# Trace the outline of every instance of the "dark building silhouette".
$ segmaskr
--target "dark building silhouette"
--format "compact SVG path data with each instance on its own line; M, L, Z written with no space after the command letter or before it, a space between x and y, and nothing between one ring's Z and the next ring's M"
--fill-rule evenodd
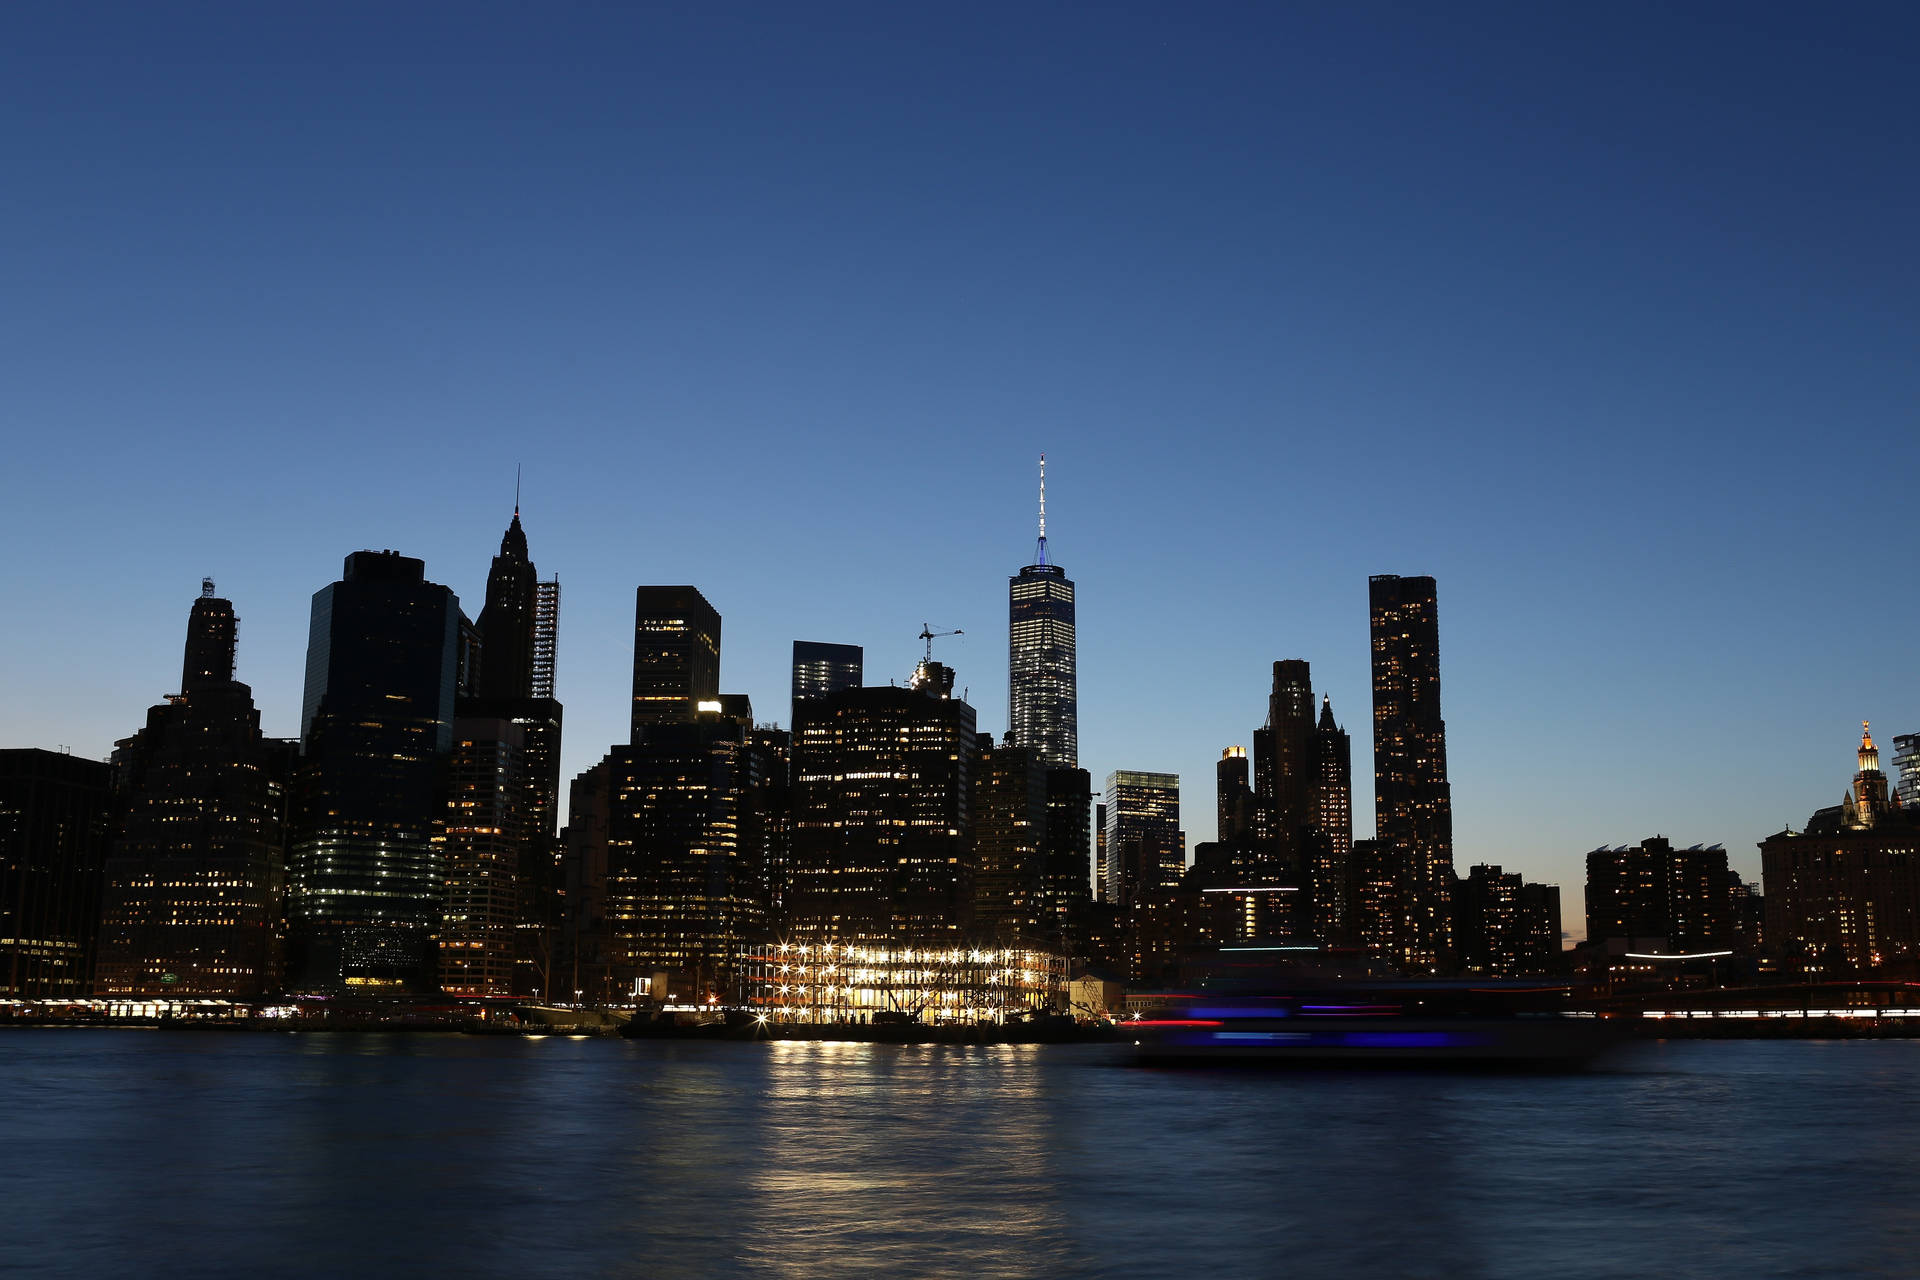
M442 989L455 996L504 997L515 993L516 956L525 906L521 877L532 840L529 823L537 821L523 730L511 720L463 715L455 718L446 805L437 840L446 878L446 897L439 943L439 979Z
M510 992L488 990L488 994L529 994L536 989L552 990L551 961L562 921L560 847L557 832L564 723L564 707L553 697L560 595L558 581L539 581L517 505L489 571L486 601L475 629L479 646L478 677L457 701L456 715L463 720L508 724L511 729L491 737L467 737L467 753L510 756L523 778L512 785L516 849L511 866L513 973ZM505 890L496 862L501 843L498 832L473 832L455 843L478 856L471 842L482 837L488 846L486 890L490 896ZM485 805L471 793L465 803Z
M107 764L52 751L28 748L0 750L0 983L0 995L21 998L67 998L90 993L111 824L111 768Z
M1092 900L1092 879L1089 874L1090 835L1093 816L1091 781L1088 771L1076 767L1045 770L1046 829L1043 838L1042 902L1043 938L1065 954L1080 954L1089 933L1088 910Z
M1395 946L1399 965L1412 972L1434 972L1451 964L1451 893L1454 881L1450 795L1441 704L1435 580L1427 576L1377 575L1369 579L1374 721L1376 837L1398 862L1400 881L1400 922Z
M1878 750L1864 724L1857 770L1841 804L1816 811L1802 831L1783 830L1760 842L1763 873L1766 949L1788 958L1862 970L1920 962L1920 815L1903 805L1879 767Z
M1313 762L1314 711L1309 663L1297 659L1274 662L1267 723L1256 737L1255 783L1258 803L1257 832L1266 875L1294 879L1304 877L1309 834L1317 819L1317 777Z
M863 685L864 654L862 646L803 641L794 641L792 656L791 701L796 706L804 698L816 697Z
M1395 967L1399 964L1399 940L1401 936L1402 895L1406 884L1396 851L1377 839L1356 840L1351 845L1347 884L1348 936L1351 944L1362 949L1370 958Z
M189 615L181 692L150 709L144 729L117 744L113 760L120 824L107 865L95 990L100 996L250 998L266 994L280 985L288 782L296 753L288 743L263 738L249 687L233 680L237 623L232 605L207 580Z
M454 718L461 614L456 596L446 587L425 581L423 562L393 552L361 551L347 557L342 579L314 594L288 893L289 985L304 991L365 993L434 990L445 873L434 838L442 817Z
M637 587L631 724L633 741L639 741L644 726L693 722L702 703L718 701L721 639L721 616L693 586L643 586Z
M1728 949L1731 939L1727 854L1721 845L1675 849L1669 840L1655 836L1634 846L1602 847L1587 854L1586 914L1588 943L1597 945L1609 939L1662 939L1669 953L1689 953Z
M1250 839L1254 830L1255 802L1250 780L1249 763L1245 747L1232 746L1224 749L1216 768L1216 827L1217 841L1224 846L1237 846Z
M793 796L792 865L788 914L793 936L804 941L845 943L942 943L966 936L973 899L973 832L978 744L974 709L952 695L953 672L939 663L922 662L911 687L851 688L798 704L792 742Z
M605 759L576 777L571 784L568 823L562 835L563 922L556 934L555 967L548 982L542 982L534 994L552 995L563 990L579 990L594 1003L611 1003L625 998L632 989L631 976L616 975L612 962L612 934L607 902L609 840L611 816L610 789L611 763Z
M1110 901L1124 908L1131 907L1145 890L1176 885L1185 871L1184 834L1180 831L1179 779L1177 774L1121 770L1109 774L1106 785L1105 816L1106 887Z
M1077 768L1077 650L1074 585L1059 566L1048 562L1045 507L1045 458L1041 458L1039 533L1035 563L1023 568L1009 580L1009 743L1032 751L1043 768Z
M1047 771L1031 749L1004 744L995 746L990 735L982 735L975 794L973 908L974 926L982 938L1005 942L1038 942L1043 936L1045 877L1044 847L1047 833Z

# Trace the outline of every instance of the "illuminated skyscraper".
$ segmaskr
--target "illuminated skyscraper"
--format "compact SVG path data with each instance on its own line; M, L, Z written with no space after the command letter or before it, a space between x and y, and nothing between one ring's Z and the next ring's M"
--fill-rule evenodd
M1340 943L1350 938L1348 897L1352 843L1351 752L1350 737L1334 720L1329 697L1323 697L1320 718L1311 735L1310 761L1314 773L1313 828L1306 869L1311 899L1312 936L1324 943Z
M1109 901L1124 907L1131 906L1142 891L1176 884L1185 870L1184 836L1180 830L1178 774L1117 770L1108 776L1106 787L1106 887Z
M280 984L280 922L285 879L284 830L287 755L283 745L264 740L249 686L233 681L236 621L232 605L207 581L190 614L181 693L150 709L144 729L118 744L113 763L123 820L107 867L96 991L100 995L152 997L193 995L245 998L266 994Z
M912 688L885 686L851 688L799 703L793 734L793 823L789 916L794 936L808 942L865 943L875 942L938 943L963 938L971 918L975 803L978 746L974 709L952 694L953 672L939 663L922 663Z
M638 742L646 725L693 722L700 702L718 700L721 640L721 616L693 586L642 586L637 588L631 720L632 740Z
M456 719L446 809L437 838L448 879L444 920L439 940L440 986L451 995L498 997L514 995L515 951L525 907L522 882L531 842L527 824L535 820L522 729L510 720L461 716Z
M289 985L298 990L372 992L433 990L445 873L434 838L443 814L445 771L451 749L461 612L453 591L424 579L424 562L395 553L363 551L347 556L343 578L314 595L303 709L302 760L295 786L295 829L288 889Z
M995 747L989 734L982 738L975 798L973 911L975 926L984 936L1003 941L1038 940L1043 933L1044 846L1047 828L1047 774L1029 749L1003 744Z
M1045 459L1041 457L1039 533L1036 560L1010 579L1009 743L1035 751L1039 763L1047 768L1077 767L1077 658L1074 585L1059 566L1048 563L1045 506Z
M1451 963L1451 899L1454 880L1450 797L1440 691L1435 579L1378 574L1369 581L1376 792L1375 832L1385 854L1396 862L1402 883L1397 962L1411 972L1433 972Z

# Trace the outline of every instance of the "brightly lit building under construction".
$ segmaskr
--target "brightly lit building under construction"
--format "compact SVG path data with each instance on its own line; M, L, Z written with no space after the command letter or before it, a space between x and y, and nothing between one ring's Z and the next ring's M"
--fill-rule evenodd
M857 1023L908 1019L929 1024L993 1024L1034 1012L1062 1009L1066 995L1067 967L1065 958L1044 951L937 946L830 944L767 944L748 949L740 966L742 1003L780 1023Z

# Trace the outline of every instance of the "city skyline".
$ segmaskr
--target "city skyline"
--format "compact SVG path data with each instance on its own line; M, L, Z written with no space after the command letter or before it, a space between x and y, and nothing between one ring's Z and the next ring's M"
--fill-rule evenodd
M1148 14L1022 16L1023 48L905 14L823 34L793 15L632 15L524 29L478 21L449 46L440 23L399 15L381 51L277 17L88 24L63 14L13 15L0 78L41 123L17 170L32 199L1 213L15 268L12 489L4 586L36 619L0 640L6 743L104 756L177 676L178 614L201 575L214 577L242 620L240 670L273 737L297 734L307 598L360 548L417 556L475 617L521 462L534 560L568 587L558 661L569 779L623 737L635 585L695 583L727 621L724 684L779 720L796 637L864 645L870 682L908 678L928 620L986 730L1007 728L1003 578L1031 552L1031 458L1049 454L1053 548L1076 580L1082 766L1179 773L1191 845L1210 833L1212 762L1259 726L1272 661L1310 660L1367 774L1366 578L1431 574L1439 584L1456 867L1493 862L1563 886L1573 934L1584 851L1664 833L1678 845L1720 842L1752 878L1760 839L1829 802L1854 724L1920 730L1920 696L1890 675L1916 606L1888 591L1866 622L1835 615L1836 575L1881 572L1859 542L1892 544L1910 456L1913 172L1898 163L1910 16L1885 9L1829 16L1816 42L1792 12L1572 15L1497 9L1478 27L1405 12L1387 38L1365 16L1244 11L1199 30ZM366 87L362 115L331 112L343 65ZM527 69L525 82L481 74L498 59Z

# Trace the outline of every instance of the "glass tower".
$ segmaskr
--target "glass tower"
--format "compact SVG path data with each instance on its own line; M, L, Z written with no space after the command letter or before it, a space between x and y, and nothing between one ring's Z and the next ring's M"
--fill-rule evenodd
M1046 768L1077 768L1077 688L1074 584L1059 566L1049 563L1045 519L1045 462L1042 454L1039 529L1036 560L1010 579L1009 743L1032 751Z

